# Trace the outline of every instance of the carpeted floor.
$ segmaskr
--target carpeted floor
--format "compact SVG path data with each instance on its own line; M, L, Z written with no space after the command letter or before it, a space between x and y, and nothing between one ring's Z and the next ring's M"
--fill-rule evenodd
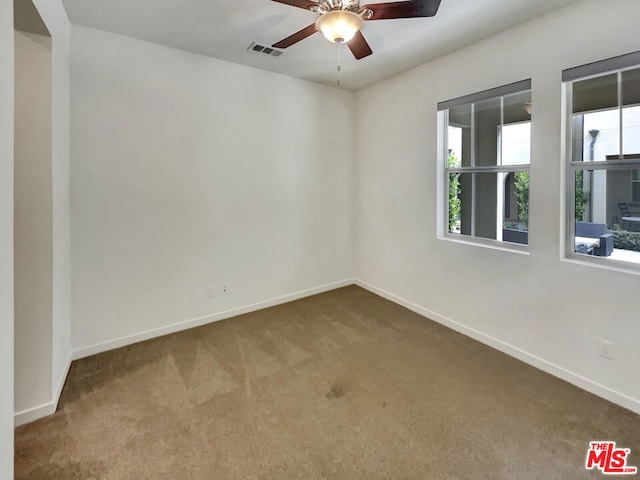
M56 415L16 429L16 478L36 480L117 480L148 479L194 480L301 479L555 479L602 478L602 473L583 469L589 440L612 440L632 450L628 464L640 466L640 417L356 287L349 287L73 362Z

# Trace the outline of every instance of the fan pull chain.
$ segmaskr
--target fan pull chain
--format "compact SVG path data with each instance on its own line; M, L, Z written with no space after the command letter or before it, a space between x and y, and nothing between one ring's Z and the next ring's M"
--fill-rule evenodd
M340 42L338 45L338 50L337 75L337 87L340 88L340 83L341 63L341 48L342 44Z

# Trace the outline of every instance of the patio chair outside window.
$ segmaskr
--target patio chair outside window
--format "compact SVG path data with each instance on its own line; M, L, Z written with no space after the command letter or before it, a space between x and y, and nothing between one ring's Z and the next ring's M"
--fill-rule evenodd
M622 228L631 230L636 232L636 227L640 225L640 216L633 216L626 202L622 202L617 204L621 212L622 224Z

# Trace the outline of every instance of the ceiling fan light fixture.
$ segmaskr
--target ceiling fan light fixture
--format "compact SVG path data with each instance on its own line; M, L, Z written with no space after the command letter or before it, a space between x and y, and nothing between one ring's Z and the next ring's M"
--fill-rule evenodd
M326 39L334 43L348 43L363 26L363 20L361 16L354 12L347 10L332 10L320 16L316 22L317 29L320 30Z

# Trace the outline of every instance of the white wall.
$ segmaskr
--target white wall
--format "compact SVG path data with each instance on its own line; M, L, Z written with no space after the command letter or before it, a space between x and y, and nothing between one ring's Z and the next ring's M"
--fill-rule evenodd
M16 31L14 39L15 51L15 80L14 189L14 222L15 354L15 407L18 412L51 401L52 371L52 308L53 294L52 201L51 154L52 146L51 127L52 123L51 106L51 37Z
M13 125L14 121L13 102L14 75L13 44L13 0L0 0L0 479L13 479L13 415L14 409L13 362Z
M202 322L208 317L297 292L322 287L352 277L350 196L353 188L354 97L352 93L75 25L72 30L72 169L73 345L79 356ZM231 294L207 297L207 286L226 283L230 286Z
M640 327L637 302L640 276L560 261L562 217L561 180L561 70L640 49L637 27L640 17L637 0L616 0L603 8L601 1L585 1L490 38L357 93L357 168L358 176L356 273L364 284L438 320L590 390L640 412L640 348ZM533 81L533 105L529 256L436 239L436 139L436 102L529 78ZM601 337L614 342L615 360L604 360L598 356L598 341Z
M29 364L15 364L15 382L29 389L39 383L43 375L49 377L46 381L48 392L46 396L41 392L21 396L20 403L15 405L16 423L20 424L51 413L55 410L70 361L71 349L71 268L70 223L70 84L69 79L70 25L61 0L32 0L51 35L52 64L51 79L52 114L51 171L52 240L52 265L53 277L51 326L43 334L47 336L46 342L51 345L47 365L40 365L36 371ZM28 359L23 350L33 348L29 338L19 338L16 343L21 350L16 352L16 357Z

